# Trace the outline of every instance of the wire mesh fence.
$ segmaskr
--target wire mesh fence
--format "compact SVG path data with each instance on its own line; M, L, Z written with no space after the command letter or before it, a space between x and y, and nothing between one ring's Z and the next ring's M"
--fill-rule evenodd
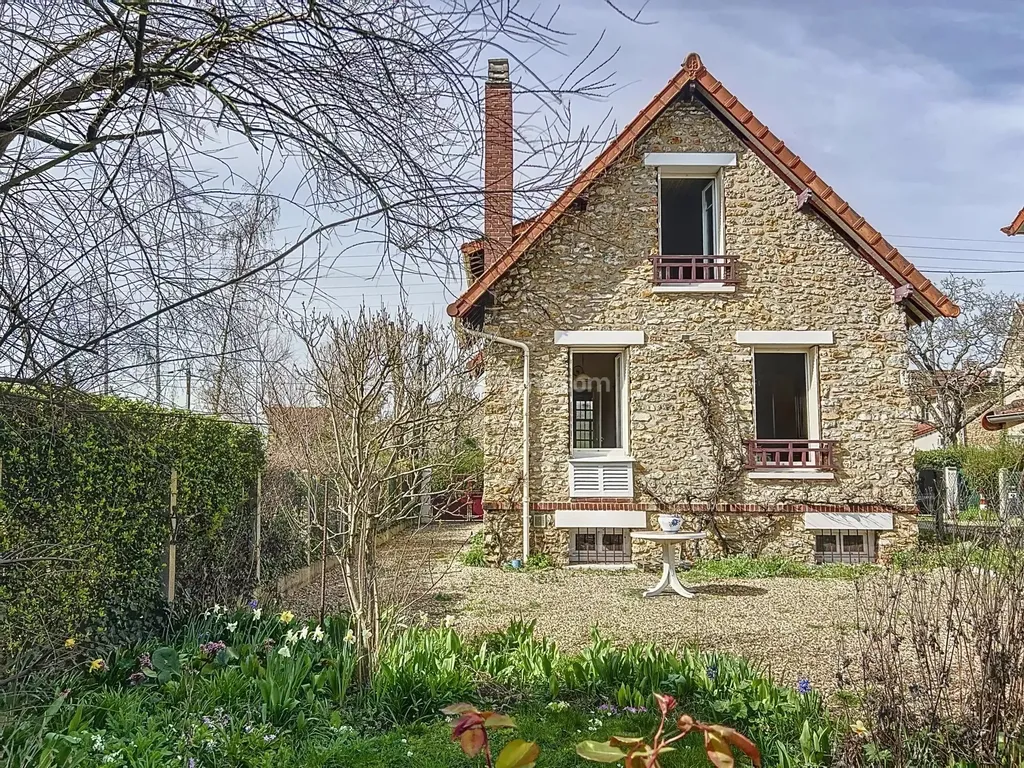
M921 525L924 530L933 529L941 538L948 535L981 536L1003 529L1024 529L1024 471L1002 467L993 476L982 481L970 481L956 466L936 469L926 469L918 471L917 486L917 507L922 516Z

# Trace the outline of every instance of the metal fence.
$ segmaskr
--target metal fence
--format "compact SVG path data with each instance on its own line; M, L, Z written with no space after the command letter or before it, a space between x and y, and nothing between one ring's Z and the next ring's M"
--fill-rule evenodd
M1004 523L1014 525L1024 524L1024 472L1004 468L999 470L994 481L981 485L969 483L962 473L955 467L919 470L917 480L917 505L921 514L935 517L936 529L945 524L959 524L981 526L997 526Z

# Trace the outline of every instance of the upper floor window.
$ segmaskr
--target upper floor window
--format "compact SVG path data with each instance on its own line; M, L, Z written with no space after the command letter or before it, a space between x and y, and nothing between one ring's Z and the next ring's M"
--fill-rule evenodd
M659 253L651 257L655 290L661 292L685 292L694 291L733 292L737 283L736 260L723 254L721 210L721 174L705 169L695 172L690 168L684 172L659 169Z
M675 177L662 175L660 179L660 254L665 255L715 255L719 250L717 178Z

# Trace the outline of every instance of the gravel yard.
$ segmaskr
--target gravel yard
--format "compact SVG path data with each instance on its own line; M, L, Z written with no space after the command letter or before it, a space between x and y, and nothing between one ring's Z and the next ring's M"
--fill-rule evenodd
M780 681L806 676L820 689L833 689L840 636L853 628L855 587L851 581L783 578L695 582L682 578L698 596L694 601L668 595L646 600L640 594L657 580L657 574L635 571L557 569L533 572L515 572L462 566L459 555L477 526L449 523L401 536L386 548L385 594L389 587L400 589L412 602L409 612L413 617L426 613L431 622L450 621L455 628L471 634L500 629L516 616L536 620L538 634L553 638L564 651L587 645L593 626L613 641L653 641L665 646L689 644L741 654L770 668ZM344 599L335 571L329 574L329 603L335 607ZM313 611L318 600L318 590L311 590L301 597Z

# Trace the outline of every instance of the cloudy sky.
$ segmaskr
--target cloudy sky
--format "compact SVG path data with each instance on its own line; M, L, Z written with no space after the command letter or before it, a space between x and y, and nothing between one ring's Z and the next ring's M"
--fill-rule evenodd
M1024 237L1008 238L1000 232L1024 203L1024 5L1017 0L780 0L717 0L708 4L678 0L652 0L642 11L643 24L630 24L600 0L562 2L556 17L562 29L574 33L561 58L545 53L530 60L531 66L559 68L580 57L604 31L604 50L619 49L612 65L617 88L602 102L579 99L571 105L574 123L597 125L610 118L619 128L629 121L674 74L689 51L698 51L708 69L847 200L934 281L951 272L984 278L993 287L1024 292ZM394 276L376 276L371 258L329 277L321 286L336 310L397 301L399 290ZM456 281L405 279L406 302L419 314L440 316L460 287ZM619 8L636 10L640 3L618 0Z

